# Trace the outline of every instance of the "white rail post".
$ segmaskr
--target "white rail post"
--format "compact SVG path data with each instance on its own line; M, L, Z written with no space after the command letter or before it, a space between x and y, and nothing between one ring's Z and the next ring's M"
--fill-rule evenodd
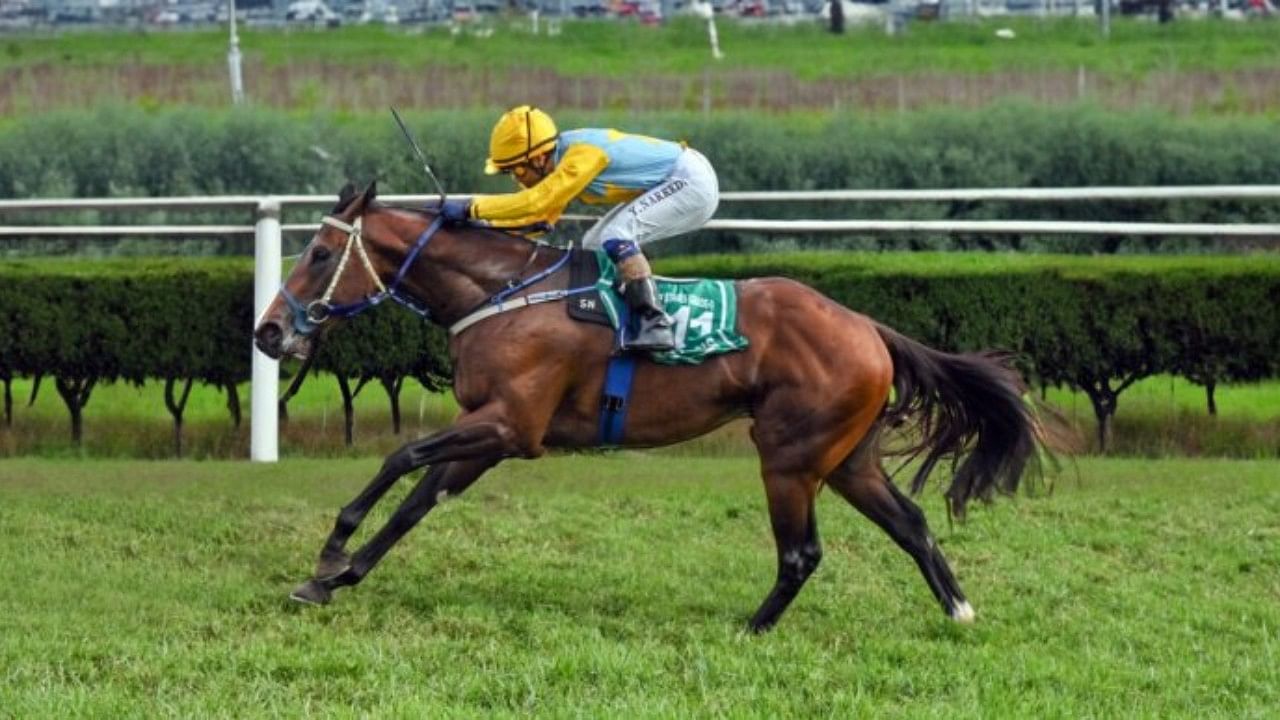
M254 347L252 351L251 436L250 460L260 462L274 462L278 460L278 420L279 364ZM277 293L280 285L282 266L280 203L276 198L262 198L257 207L255 229L255 256L254 317L256 323Z
M236 0L228 0L229 20L229 39L228 62L230 77L232 101L236 105L243 104L244 98L243 85L241 67L241 56L236 28Z

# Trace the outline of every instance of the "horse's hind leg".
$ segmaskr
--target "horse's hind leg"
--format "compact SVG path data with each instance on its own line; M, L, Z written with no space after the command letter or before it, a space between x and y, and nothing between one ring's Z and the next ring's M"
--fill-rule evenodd
M827 483L859 511L882 528L893 540L915 560L930 588L948 615L959 623L971 623L974 619L974 611L965 598L946 561L929 530L923 512L894 486L884 471L876 451L877 433L873 431L850 457L828 476Z

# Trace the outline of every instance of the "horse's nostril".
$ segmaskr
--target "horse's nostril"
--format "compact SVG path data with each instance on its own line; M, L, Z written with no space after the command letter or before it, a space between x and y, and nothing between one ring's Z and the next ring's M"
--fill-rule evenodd
M255 331L255 343L262 352L272 358L279 358L282 351L283 330L276 322L265 322Z

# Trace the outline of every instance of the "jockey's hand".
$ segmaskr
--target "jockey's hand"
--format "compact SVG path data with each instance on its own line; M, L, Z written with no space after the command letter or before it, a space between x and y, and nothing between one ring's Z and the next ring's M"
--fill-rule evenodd
M471 218L471 199L462 199L458 200L446 199L442 205L437 202L432 202L428 206L428 210L434 210L448 223L464 223Z
M446 199L439 209L440 214L447 222L456 223L465 223L470 217L471 199Z

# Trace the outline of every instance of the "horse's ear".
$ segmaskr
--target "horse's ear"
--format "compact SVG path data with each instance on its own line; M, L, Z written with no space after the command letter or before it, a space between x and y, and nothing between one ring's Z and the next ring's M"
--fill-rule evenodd
M366 203L373 201L376 197L377 193L377 181L375 180L371 181L364 192L364 199Z
M332 211L335 214L341 212L354 201L357 196L356 189L353 183L348 182L339 190L339 198L337 203Z

